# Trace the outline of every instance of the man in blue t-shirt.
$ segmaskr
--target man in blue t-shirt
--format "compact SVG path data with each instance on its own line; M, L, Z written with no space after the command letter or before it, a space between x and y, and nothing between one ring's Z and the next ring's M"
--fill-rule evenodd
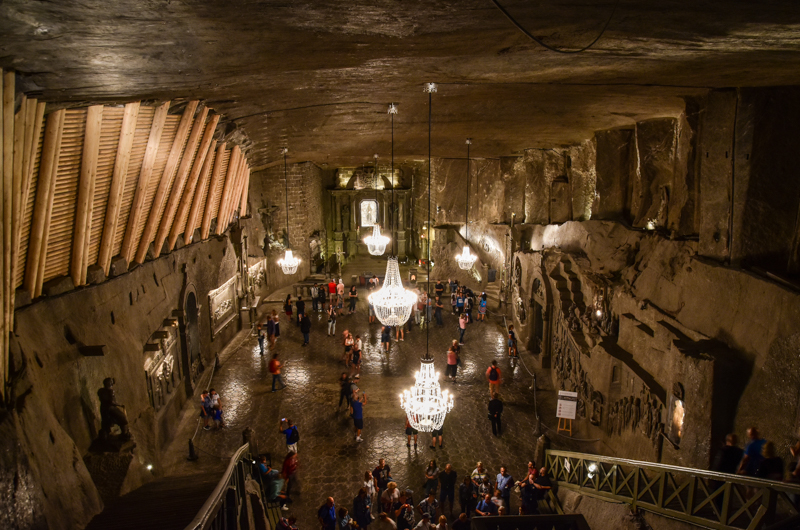
M336 524L337 520L336 515L336 507L333 497L328 497L325 504L322 505L318 511L318 518L323 530L336 530Z
M485 494L483 498L477 505L475 511L477 515L482 516L497 515L497 507L491 500L491 494Z
M499 473L496 478L496 489L499 490L505 506L507 513L511 513L510 503L511 491L514 485L514 480L512 476L508 474L506 465L501 465Z
M361 437L361 432L363 428L363 408L367 402L367 396L363 392L360 396L356 395L350 405L350 413L354 421L355 437L356 442L360 442L364 440Z
M754 476L764 458L762 454L762 450L766 440L760 437L759 431L755 427L751 427L747 430L747 434L750 440L745 447L744 452L744 456L739 468L739 474Z
M279 423L279 431L286 436L286 444L288 452L297 453L297 444L299 440L299 431L297 431L297 427L293 424L292 420L287 418L282 418ZM286 424L286 428L284 430L284 423Z

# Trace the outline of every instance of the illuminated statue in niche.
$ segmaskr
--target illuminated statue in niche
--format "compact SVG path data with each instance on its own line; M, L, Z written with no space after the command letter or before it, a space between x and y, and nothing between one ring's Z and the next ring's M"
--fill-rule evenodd
M377 223L377 202L373 200L365 200L361 202L361 223L362 227L370 227Z

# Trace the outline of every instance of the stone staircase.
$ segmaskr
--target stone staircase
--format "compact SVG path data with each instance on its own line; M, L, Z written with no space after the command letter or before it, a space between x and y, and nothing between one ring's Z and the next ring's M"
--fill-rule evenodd
M487 295L488 309L491 310L497 310L500 306L501 283L498 281L494 281L496 282L487 283L485 289Z

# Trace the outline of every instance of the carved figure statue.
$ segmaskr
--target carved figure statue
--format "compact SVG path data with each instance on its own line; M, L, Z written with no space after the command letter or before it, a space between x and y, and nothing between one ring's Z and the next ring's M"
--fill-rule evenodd
M632 422L632 428L635 430L638 426L641 416L641 401L638 397L633 400L632 415L633 413Z
M624 423L623 421L624 426L630 426L631 410L631 404L628 397L624 397L623 400L623 406L622 404Z
M343 231L350 231L350 209L349 205L345 204L342 208L341 213L342 219L342 223Z
M597 391L592 391L592 411L590 421L593 425L600 426L602 418L603 399L603 395Z
M103 380L103 388L100 388L97 393L100 401L101 422L100 439L107 439L111 433L111 429L115 424L119 426L121 430L121 434L120 439L129 441L132 437L129 430L127 415L124 406L116 402L114 388L115 380L112 378L107 378Z

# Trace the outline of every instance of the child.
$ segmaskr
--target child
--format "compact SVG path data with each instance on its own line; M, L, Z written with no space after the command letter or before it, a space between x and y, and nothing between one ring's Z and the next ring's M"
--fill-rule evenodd
M517 347L516 336L514 330L514 326L509 324L508 331L508 355L511 357L518 357L517 351Z

